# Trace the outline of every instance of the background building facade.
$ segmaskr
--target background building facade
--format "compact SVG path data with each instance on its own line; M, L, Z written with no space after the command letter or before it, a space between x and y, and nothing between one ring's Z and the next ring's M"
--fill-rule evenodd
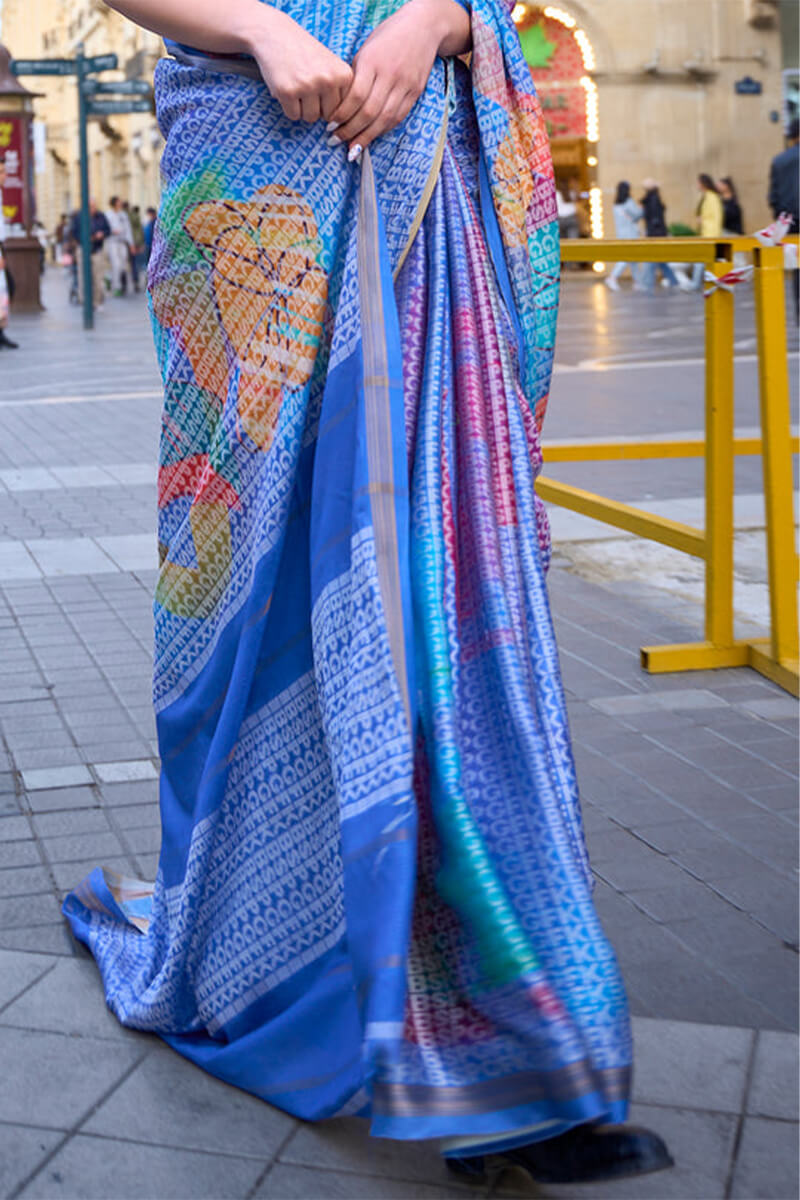
M756 228L767 220L766 179L770 158L782 148L788 103L796 103L796 33L798 0L566 0L555 6L524 1L513 12L549 120L559 183L591 193L590 227L596 235L611 232L608 214L617 180L628 179L636 192L648 175L660 181L670 221L694 224L697 172L732 176L739 189L747 228ZM88 55L116 51L121 69L101 78L150 78L162 48L160 39L133 26L98 0L1 0L2 39L15 57L70 56L81 41ZM42 77L23 81L43 96L35 103L35 180L39 217L48 228L78 204L77 102L75 78ZM161 138L153 115L137 114L92 120L89 133L91 193L103 207L115 193L142 207L157 202Z
M558 5L518 2L513 13L550 125L557 175L561 185L577 180L592 192L592 230L613 233L608 216L617 181L628 180L638 196L642 179L651 177L660 182L670 221L694 225L697 173L732 177L739 189L747 229L759 228L770 216L766 201L768 166L773 155L783 148L783 131L788 118L784 69L798 0L625 0L566 0Z
M141 78L151 81L154 65L163 52L160 38L141 30L96 0L2 0L2 39L15 58L73 57L77 44L83 43L87 55L116 52L120 69L98 76L104 80ZM44 76L21 80L33 91L41 94L34 105L34 180L39 220L51 231L62 213L73 212L80 200L78 153L78 102L76 78ZM89 119L90 192L101 208L106 206L114 193L142 207L158 203L159 187L158 167L162 143L154 116L147 113Z

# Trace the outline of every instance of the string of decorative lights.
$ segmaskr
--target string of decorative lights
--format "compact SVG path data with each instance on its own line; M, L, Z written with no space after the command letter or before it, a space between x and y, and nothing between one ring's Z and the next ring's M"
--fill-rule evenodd
M570 13L556 6L547 6L541 11L545 17L557 22L570 31L579 49L584 70L590 72L596 70L596 57L589 37ZM585 99L586 139L595 148L599 140L599 101L597 84L586 73L580 80ZM594 183L589 190L589 218L592 237L602 239L604 230L602 190ZM512 20L519 26L531 16L531 6L526 3L517 3L512 10ZM586 158L587 165L593 168L597 166L598 160L596 153L592 153ZM595 269L603 269L602 264L595 264Z

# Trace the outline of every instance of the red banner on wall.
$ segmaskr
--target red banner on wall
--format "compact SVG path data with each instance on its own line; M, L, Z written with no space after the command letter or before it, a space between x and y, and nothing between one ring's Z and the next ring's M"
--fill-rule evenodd
M24 224L24 173L26 165L26 157L24 153L24 141L26 130L26 119L18 115L0 113L0 154L4 154L6 170L6 178L2 188L2 199L3 213L7 225Z

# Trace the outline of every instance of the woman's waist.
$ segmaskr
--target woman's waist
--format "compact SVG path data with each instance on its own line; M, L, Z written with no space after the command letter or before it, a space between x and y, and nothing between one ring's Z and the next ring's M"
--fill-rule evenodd
M404 4L407 0L347 0L343 3L323 4L310 0L271 0L270 6L286 14L331 51L349 62L372 29ZM198 65L204 61L233 73L258 77L259 71L254 57L244 54L220 55L205 49L164 39L168 54L190 65Z

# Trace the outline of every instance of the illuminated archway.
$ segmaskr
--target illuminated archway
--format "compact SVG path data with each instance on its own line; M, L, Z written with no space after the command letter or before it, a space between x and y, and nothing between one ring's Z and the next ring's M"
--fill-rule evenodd
M596 182L596 168L598 163L599 121L598 88L591 74L597 67L595 52L588 34L568 11L556 6L527 3L516 3L511 15L518 29L524 52L538 85L542 83L542 70L546 69L549 62L548 56L557 52L557 46L547 39L547 23L552 22L567 32L574 47L572 54L574 62L578 53L581 73L573 82L583 90L582 113L583 122L581 134L589 147L585 162L590 171L589 189L589 224L592 237L603 237L603 216L602 193ZM547 108L548 98L545 94L542 105ZM570 131L574 135L577 131L573 126Z

